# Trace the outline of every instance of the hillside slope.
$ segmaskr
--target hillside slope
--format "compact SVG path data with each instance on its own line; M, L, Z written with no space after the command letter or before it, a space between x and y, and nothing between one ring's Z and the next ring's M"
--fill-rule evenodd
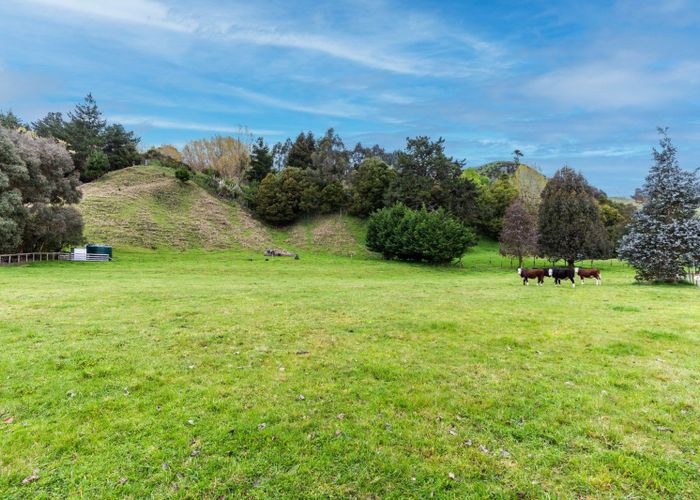
M480 173L492 180L494 180L505 174L511 179L521 196L534 202L538 202L542 191L546 185L548 180L546 176L531 166L521 163L517 164L511 161L498 161L485 164L477 168Z
M318 251L340 254L364 254L364 224L358 219L339 214L307 218L288 228L272 228L253 218L251 214L234 203L225 203L192 182L183 185L175 179L172 169L152 165L148 166L136 166L110 173L97 181L82 186L83 198L77 207L83 215L86 239L91 242L110 244L119 247L161 248L246 249L258 251L275 246L297 251Z
M366 234L366 225L364 220L345 215L336 214L306 218L287 228L274 230L273 235L278 245L287 248L292 248L300 252L307 251L323 252L344 255L369 255L368 251L364 245Z
M243 210L217 199L200 187L190 182L184 185L175 179L171 169L155 166L136 166L110 173L99 180L82 186L83 199L78 206L85 220L85 236L90 241L107 243L118 246L130 246L148 248L168 247L177 249L196 248L214 249L219 248L243 248L260 249L270 245L271 239L267 229Z
M547 177L530 166L524 164L520 164L515 172L513 176L513 180L518 191L523 198L535 201L539 201L542 192L548 181Z

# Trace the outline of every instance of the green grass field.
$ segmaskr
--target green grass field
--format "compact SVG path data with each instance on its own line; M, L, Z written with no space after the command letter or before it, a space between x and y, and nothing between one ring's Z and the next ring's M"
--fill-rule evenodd
M45 263L0 269L0 497L282 497L451 497L478 496L531 497L696 497L700 495L700 290L690 286L639 286L625 267L603 268L603 286L522 287L513 269L501 268L493 246L485 245L465 256L464 267L432 267L320 254L266 261L253 253L233 252L118 250L113 263Z

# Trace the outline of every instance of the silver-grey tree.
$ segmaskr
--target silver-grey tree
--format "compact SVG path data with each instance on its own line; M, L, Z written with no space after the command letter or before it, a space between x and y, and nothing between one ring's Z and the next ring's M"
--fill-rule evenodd
M620 257L630 263L637 271L636 279L642 281L677 281L684 275L684 267L696 265L700 262L700 220L697 215L697 210L700 205L700 186L697 173L681 169L677 161L676 150L665 129L658 129L661 135L659 151L654 147L653 154L654 163L647 177L642 191L645 201L643 207L635 214L626 234L622 239L619 250Z
M25 165L17 153L7 132L0 126L0 253L13 252L19 245L21 241L26 218L23 204L21 186L30 178Z
M78 173L65 145L53 139L42 138L33 133L19 130L7 130L0 127L0 252L60 250L63 245L82 242L82 221L79 213L68 205L76 203L80 200Z

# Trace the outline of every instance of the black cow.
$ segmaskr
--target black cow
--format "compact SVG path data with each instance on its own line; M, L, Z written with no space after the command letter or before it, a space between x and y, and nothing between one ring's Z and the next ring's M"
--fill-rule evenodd
M555 281L555 285L560 285L562 279L566 280L567 279L571 281L573 287L575 287L575 270L572 268L549 268L547 272L549 277L553 277Z

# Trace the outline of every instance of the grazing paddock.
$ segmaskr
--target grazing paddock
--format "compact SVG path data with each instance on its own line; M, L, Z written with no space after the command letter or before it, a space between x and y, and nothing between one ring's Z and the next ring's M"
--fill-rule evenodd
M434 267L305 253L299 261L231 252L156 252L117 250L118 261L101 265L55 262L0 268L0 496L215 497L244 495L254 497L388 496L409 497L484 495L503 496L698 497L700 490L700 295L695 286L642 286L633 284L633 272L623 267L604 268L605 286L557 287L546 277L544 287L524 287L514 268L501 268L493 246L484 246L465 256L465 267Z

